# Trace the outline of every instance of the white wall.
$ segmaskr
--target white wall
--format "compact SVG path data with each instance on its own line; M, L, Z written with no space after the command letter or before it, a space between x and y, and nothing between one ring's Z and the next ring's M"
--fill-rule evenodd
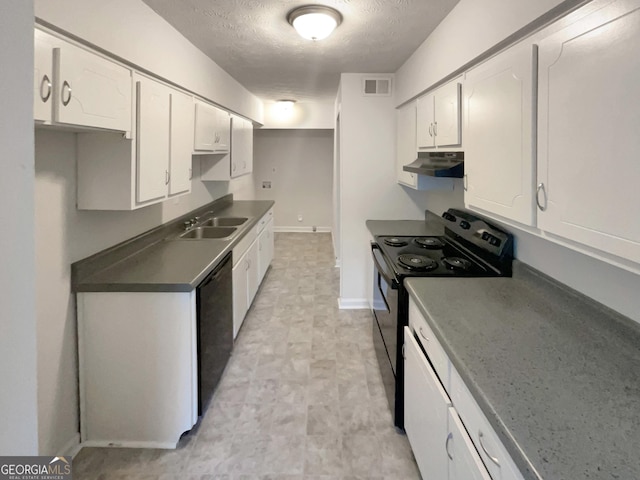
M0 155L3 170L0 176L0 221L3 227L0 237L0 250L2 254L2 267L0 271L0 389L0 455L34 455L38 453L37 411L36 338L34 234L34 174L32 94L33 76L33 2L29 0L4 0L0 5L0 63L3 72L0 76Z
M370 254L368 247L370 235L365 225L366 219L423 219L425 208L437 210L444 204L456 207L453 192L444 197L403 188L397 184L395 166L395 143L396 121L393 97L382 97L363 96L361 92L363 74L342 74L338 103L340 111L340 166L339 205L341 230L339 235L341 263L341 277L340 302L343 307L366 307L366 276ZM456 189L461 190L462 184L456 180Z
M334 102L296 102L290 112L283 112L279 105L275 102L265 102L264 107L264 128L277 129L334 129Z
M140 0L35 0L36 17L97 46L110 53L164 78L244 116L261 123L263 119L263 103L247 90Z
M312 226L317 226L318 230L329 231L332 224L333 135L333 130L287 129L266 130L260 129L254 132L254 167L255 195L256 199L275 200L274 225L278 231L310 231ZM262 188L262 181L271 181L271 189ZM303 220L299 223L297 215L303 215Z
M435 83L456 70L557 5L564 3L576 3L571 1L555 0L461 0L425 41L402 66L396 73L396 105L403 103L427 89Z
M460 68L475 57L557 5L577 4L575 1L563 2L552 0L534 2L507 0L462 0L396 74L396 103L400 104L431 86L443 77ZM621 269L513 227L504 226L516 236L516 257L526 263L580 292L633 319L640 322L640 276ZM459 189L453 197L445 198L440 192L432 192L430 201L432 206L439 204L438 208L429 208L439 213L449 200L461 204L463 200L463 192ZM597 0L585 7L582 12L595 8L607 0ZM584 13L577 11L568 18L576 18Z
M77 438L78 424L76 339L74 298L70 290L70 264L188 212L227 193L234 193L235 199L252 199L254 195L253 178L249 175L230 182L200 182L199 177L199 160L194 160L193 192L189 195L131 212L99 211L81 211L76 209L76 151L75 134L38 128L35 137L35 181L36 255L38 350L38 397L40 454L59 454Z

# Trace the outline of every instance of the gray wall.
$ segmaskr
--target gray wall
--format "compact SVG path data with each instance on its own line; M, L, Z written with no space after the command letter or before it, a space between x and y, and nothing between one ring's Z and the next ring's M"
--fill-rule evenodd
M33 80L33 0L3 0L0 4L0 65L2 69L0 76L0 156L2 167L0 178L0 207L2 267L0 271L0 385L0 455L37 455L36 348L36 320L34 300L35 283L34 234L34 174L32 92Z
M310 231L312 226L328 231L332 224L333 135L333 130L271 129L263 129L254 131L254 164L255 198L275 200L274 225L276 229L293 231L300 230ZM271 189L262 189L262 181L271 181ZM302 215L304 221L298 222L298 215Z

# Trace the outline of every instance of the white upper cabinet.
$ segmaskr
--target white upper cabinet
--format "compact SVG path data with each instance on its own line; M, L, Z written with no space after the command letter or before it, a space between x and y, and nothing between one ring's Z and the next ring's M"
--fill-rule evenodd
M416 132L418 149L425 149L437 147L461 147L461 127L460 122L461 118L460 109L461 85L458 80L454 80L425 95L417 100L417 127Z
M230 149L230 118L228 113L218 108L200 101L196 101L195 106L195 124L194 147L195 153L228 153Z
M132 80L131 71L97 54L36 29L34 35L34 119L36 123L64 125L73 128L84 129L88 128L120 131L130 135L132 128Z
M193 144L192 140L194 133L194 118L193 111L194 105L192 97L177 91L173 90L171 95L170 173L169 192L170 196L191 192Z
M54 49L54 76L55 80L54 97L54 119L55 123L130 132L132 120L131 111L131 71L91 52L63 41L59 48Z
M618 0L543 40L539 44L538 187L538 226L543 230L640 264L640 221L632 215L629 219L627 212L634 212L640 202L640 163L637 159L640 145L640 56L637 49L640 44L640 0Z
M209 155L201 157L201 180L206 181L228 181L232 179L252 172L253 162L253 125L251 121L232 115L231 118L231 145L230 154L226 155Z
M53 50L55 41L54 37L35 29L34 44L34 120L37 122L51 123L52 115L53 93Z
M132 210L166 200L170 196L189 193L191 189L191 158L193 142L193 98L169 86L145 76L135 74L136 122L133 139L124 138L121 134L109 133L79 133L77 137L78 155L78 209L103 210Z
M535 156L533 130L535 106L535 75L536 49L529 44L522 44L508 49L466 73L464 98L465 166L465 203L468 208L479 209L531 226L535 224L534 184Z
M169 167L170 145L171 89L165 85L144 77L140 77L136 79L137 103L137 122L136 137L137 159L137 202L141 203L166 198L170 177Z

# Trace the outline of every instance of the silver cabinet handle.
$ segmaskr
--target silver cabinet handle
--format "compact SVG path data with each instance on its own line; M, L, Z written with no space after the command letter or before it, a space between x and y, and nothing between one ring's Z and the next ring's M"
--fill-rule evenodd
M484 445L483 440L484 435L483 435L482 431L479 430L478 434L479 438L479 442L482 449L489 459L498 466L500 466L500 462L498 458L490 454Z
M170 178L170 174L168 170L165 170L165 185L168 185L169 183Z
M538 207L541 211L545 211L547 208L547 195L544 183L540 183L537 187L536 194L536 203ZM540 202L540 194L542 191L544 198L544 204L543 206Z
M438 121L434 122L433 133L434 131L434 136L437 136L438 135L437 130L437 122Z
M420 327L419 330L420 335L426 340L429 341L429 338L426 336L425 335L423 331L422 327Z
M72 90L69 83L65 80L62 85L61 92L62 102L63 106L67 106L69 103L72 97ZM64 98L65 89L67 90L68 94L68 96L66 100Z
M46 103L50 97L51 95L52 89L52 85L50 80L48 76L45 74L42 79L40 86L40 95L43 102ZM44 94L43 89L45 86L47 87L46 94Z
M246 168L247 166L247 165L246 161L243 161L243 168Z
M451 439L452 441L453 435L450 431L446 439L445 446L446 453L450 460L453 460L453 458L449 450L449 443Z
M193 170L190 166L189 171L189 180L192 180L193 176Z
M429 136L432 137L433 137L433 123L430 123L429 128Z
M236 165L234 162L232 165L232 171L235 172L236 170Z
M468 190L468 178L467 174L464 174L463 179L463 190L466 191Z

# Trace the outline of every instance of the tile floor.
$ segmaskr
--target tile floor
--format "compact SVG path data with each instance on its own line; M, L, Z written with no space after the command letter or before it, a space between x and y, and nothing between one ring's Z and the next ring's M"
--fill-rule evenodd
M367 310L340 311L337 307L338 281L330 234L280 234L275 235L275 258L240 332L224 376L204 416L191 432L183 436L176 450L85 448L74 458L74 479L225 480L402 480L421 479L405 435L396 434L387 404L371 340L371 316Z

